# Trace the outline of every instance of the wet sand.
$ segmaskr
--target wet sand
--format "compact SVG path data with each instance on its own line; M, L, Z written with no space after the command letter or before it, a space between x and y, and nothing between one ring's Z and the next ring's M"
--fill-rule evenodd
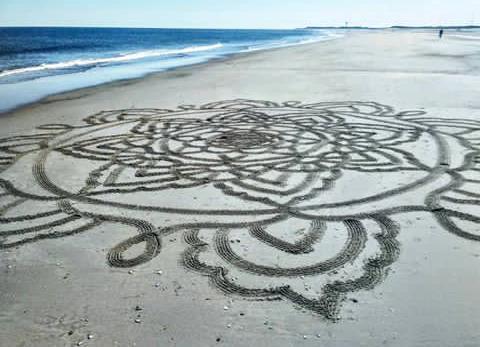
M2 346L225 346L269 345L288 346L479 346L480 305L480 129L480 41L447 35L440 41L433 32L357 32L338 40L236 56L232 58L54 96L0 117L0 340Z

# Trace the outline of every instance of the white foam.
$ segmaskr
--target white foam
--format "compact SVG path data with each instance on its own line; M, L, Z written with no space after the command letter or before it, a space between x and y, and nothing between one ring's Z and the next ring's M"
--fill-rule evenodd
M218 49L224 46L220 43L211 45L195 46L173 50L152 50L133 53L113 57L94 59L81 59L68 61L64 62L44 64L28 67L9 70L6 70L0 73L0 78L13 75L25 73L37 72L45 70L57 70L75 67L90 66L98 64L124 62L152 57L154 57L193 53Z
M276 48L280 48L301 45L313 43L330 40L343 37L345 36L343 34L335 33L324 33L324 35L311 37L300 41L295 41L291 42L287 41L282 43L274 43L269 45L257 46L250 47L245 50L247 52L251 52L269 49Z

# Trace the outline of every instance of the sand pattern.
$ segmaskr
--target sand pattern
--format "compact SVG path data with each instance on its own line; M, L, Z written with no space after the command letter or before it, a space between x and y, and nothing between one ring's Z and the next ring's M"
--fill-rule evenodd
M35 134L0 139L0 250L46 239L60 238L93 230L101 224L108 224L117 233L124 229L136 234L110 249L107 255L108 263L115 267L133 267L150 261L161 252L163 237L182 232L186 251L179 257L186 268L207 276L215 287L226 293L256 300L288 300L301 307L333 320L338 317L340 303L352 292L373 288L383 280L401 252L397 236L401 229L394 216L405 213L427 213L433 215L445 230L468 240L480 241L478 207L480 200L480 121L428 117L423 111L396 112L392 107L373 102L325 102L310 104L292 101L282 103L240 99L212 103L199 106L185 105L175 109L130 109L107 111L85 118L83 125L53 124L41 126ZM132 250L139 246L143 249L131 257ZM177 216L173 222L167 216Z

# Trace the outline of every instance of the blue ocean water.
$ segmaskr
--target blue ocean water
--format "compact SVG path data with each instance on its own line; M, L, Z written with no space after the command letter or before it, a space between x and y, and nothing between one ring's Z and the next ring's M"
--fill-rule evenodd
M202 62L236 53L294 45L324 40L340 36L340 34L331 31L309 30L221 30L199 29L142 29L120 28L5 28L0 28L0 111L5 111L20 105L35 101L48 95L117 80L139 77L149 73Z

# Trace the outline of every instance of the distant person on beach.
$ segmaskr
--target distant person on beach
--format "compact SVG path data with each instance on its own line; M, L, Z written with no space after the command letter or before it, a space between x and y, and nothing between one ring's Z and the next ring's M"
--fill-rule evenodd
M439 34L439 38L441 39L443 37L444 31L443 29L440 29Z

